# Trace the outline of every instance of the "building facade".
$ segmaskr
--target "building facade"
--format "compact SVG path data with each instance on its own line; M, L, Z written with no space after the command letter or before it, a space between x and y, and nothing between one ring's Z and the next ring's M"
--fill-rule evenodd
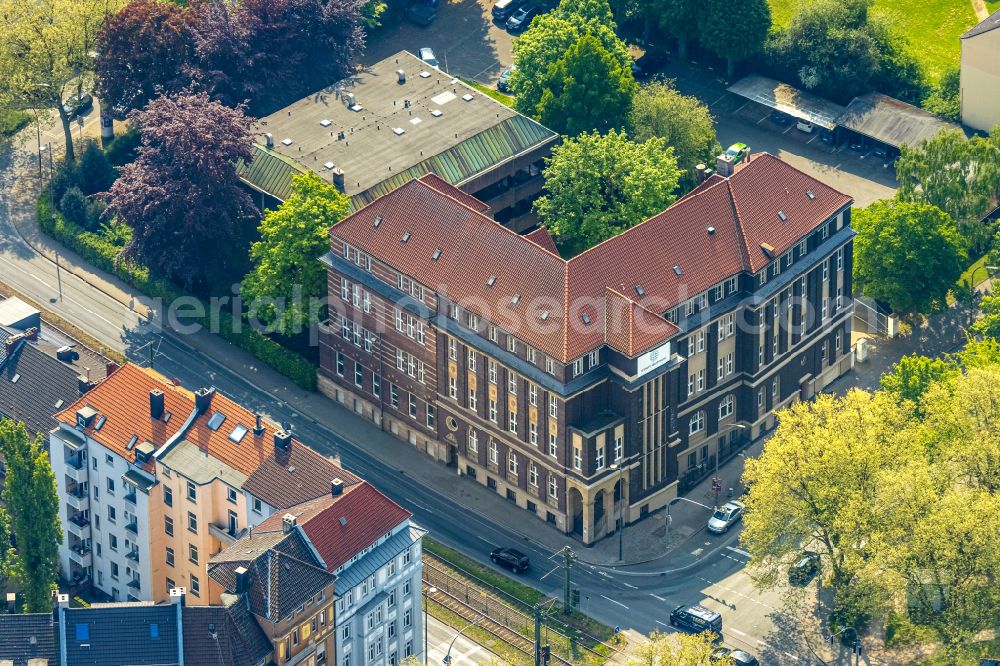
M321 326L319 386L327 395L547 522L590 543L660 507L704 475L715 459L727 456L774 425L773 409L811 396L850 368L851 256L850 199L768 154L760 154L739 165L719 163L724 176L714 175L661 214L566 261L540 231L521 237L483 215L483 206L468 195L428 176L408 183L342 221L331 230L332 251L323 258L329 270L331 318Z
M1000 41L1000 9L961 36L960 99L962 123L983 132L987 132L1000 123Z

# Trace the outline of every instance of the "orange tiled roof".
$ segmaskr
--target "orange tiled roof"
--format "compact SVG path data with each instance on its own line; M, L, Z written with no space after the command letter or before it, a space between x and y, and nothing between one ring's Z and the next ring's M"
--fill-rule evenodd
M289 513L293 515L323 559L329 571L333 571L356 554L409 518L412 514L391 500L366 481L345 487L340 496L329 494L291 508L286 511L273 514L254 529L261 532L281 529L283 516Z
M714 177L654 217L566 261L532 241L505 228L464 202L468 195L445 195L448 186L415 180L374 201L330 229L332 238L347 242L425 284L488 320L519 322L511 332L526 343L566 363L608 341L636 350L650 342L614 327L635 322L634 316L605 322L608 288L644 309L642 317L666 311L740 271L758 272L769 260L759 246L765 242L781 254L852 199L767 153L754 154L731 178Z
M550 252L556 256L561 256L556 245L554 240L551 235L545 227L540 227L523 237L535 243L544 249Z

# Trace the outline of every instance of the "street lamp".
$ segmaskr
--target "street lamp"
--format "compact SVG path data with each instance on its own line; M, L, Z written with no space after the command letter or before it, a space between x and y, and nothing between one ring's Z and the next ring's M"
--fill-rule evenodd
M988 278L994 273L1000 270L1000 266L981 265L976 267L973 271L970 277L970 290L974 293L976 288L975 275L981 269L985 269Z
M617 518L618 522L619 544L619 561L623 561L623 536L624 530L623 509L623 505L625 501L625 494L623 482L622 482L624 467L619 461L610 465L610 470L618 470L618 483L620 495L618 506L618 514Z
M486 616L480 616L470 624L460 630L453 638L449 645L448 650L442 662L447 666L451 663L451 656L450 654L454 644L457 640L466 630L478 625Z
M715 512L713 508L691 499L684 497L676 497L665 504L665 541L669 542L669 531L671 524L670 507L674 502L683 501L705 508L712 512Z
M719 470L721 454L721 437L720 440L717 444L717 450L715 456L715 475L713 479L713 490L715 494L715 507L718 508L719 493L721 492L721 480L719 477ZM720 435L728 430L737 429L747 430L748 426L744 424L731 424L716 434Z
M424 589L424 661L425 665L429 663L429 643L428 639L429 613L428 596L437 592L437 588L433 586Z

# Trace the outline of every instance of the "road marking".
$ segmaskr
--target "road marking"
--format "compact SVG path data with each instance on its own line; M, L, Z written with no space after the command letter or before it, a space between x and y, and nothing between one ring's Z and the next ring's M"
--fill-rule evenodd
M730 628L730 631L737 634L741 636L747 636L749 635L739 630L734 628Z
M631 589L638 589L637 586L635 586L625 582L621 582L621 584Z
M664 627L668 627L670 626L658 620L654 620L656 623Z
M602 594L600 596L608 601L617 605L627 610L629 610L629 608L625 605L621 603Z
M795 661L799 661L799 657L795 655L788 652L784 652L782 653Z
M485 538L479 535L477 535L477 539L478 538L488 544L488 545L492 545L492 542L491 542Z
M657 595L653 593L650 593L650 597L651 596L660 601L666 603L667 599L664 598Z
M751 558L752 557L750 553L744 550L734 547L730 546L726 546L726 549L730 551L746 557Z

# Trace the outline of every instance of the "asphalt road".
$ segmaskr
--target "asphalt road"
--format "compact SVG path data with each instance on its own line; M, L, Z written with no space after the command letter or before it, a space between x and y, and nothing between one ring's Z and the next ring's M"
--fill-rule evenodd
M291 422L299 438L327 454L338 453L344 466L369 480L394 500L413 511L416 520L437 539L487 564L491 547L516 545L530 556L534 567L523 579L550 595L562 596L562 582L558 558L552 552L456 504L399 469L394 469L375 461L364 448L298 412L288 395L271 395L228 367L226 358L209 358L186 344L180 335L156 329L135 311L146 312L147 301L109 287L107 294L63 269L34 250L11 223L11 215L31 205L32 153L21 153L16 169L7 156L0 174L0 280L37 301L55 313L89 331L95 338L140 364L148 365L152 348L154 368L190 387L212 385L235 399L277 420ZM766 664L816 664L796 622L780 611L782 601L776 592L758 593L745 570L746 556L732 547L701 559L696 565L682 572L660 573L667 565L649 565L642 571L623 572L576 563L572 583L581 590L582 610L609 625L635 629L642 633L666 629L670 609L677 604L698 602L723 613L725 643L757 653ZM724 539L735 544L735 531L726 537L707 536L699 543L689 543L693 556L716 549Z

